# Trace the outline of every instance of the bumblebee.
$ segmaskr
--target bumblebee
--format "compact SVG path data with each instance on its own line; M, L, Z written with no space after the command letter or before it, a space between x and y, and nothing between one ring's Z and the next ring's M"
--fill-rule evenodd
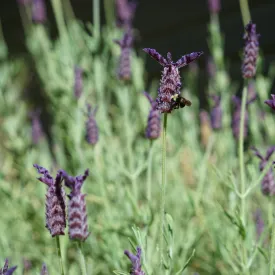
M176 94L171 97L171 100L172 98L174 104L173 105L173 109L177 109L182 108L186 106L190 106L192 105L191 101L190 101L178 94Z

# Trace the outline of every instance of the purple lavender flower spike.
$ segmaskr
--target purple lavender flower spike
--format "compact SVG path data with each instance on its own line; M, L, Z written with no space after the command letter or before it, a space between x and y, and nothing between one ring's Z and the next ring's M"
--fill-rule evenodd
M44 0L33 0L32 5L32 18L33 22L39 24L43 24L45 23L47 19L46 10L46 6Z
M159 111L155 109L156 105L156 103L152 98L147 92L144 92L144 94L147 98L149 101L151 105L151 107L148 118L147 123L146 134L145 132L146 138L153 140L151 139L156 139L160 136L161 128L161 122L160 113Z
M116 0L116 4L117 20L117 24L120 28L121 27L127 28L132 26L132 22L134 17L137 4L135 1L130 2L127 0Z
M270 168L265 175L263 179L261 184L262 188L262 192L264 195L271 196L275 194L275 183L272 168ZM251 148L256 156L259 158L260 158L259 170L262 171L264 170L268 162L275 150L275 146L271 146L267 151L265 157L262 156L258 150L254 147Z
M208 0L208 6L210 13L215 13L213 14L219 13L221 8L220 1L221 0Z
M203 54L202 50L201 52L193 52L189 54L183 56L175 63L173 64L178 68L180 68L185 66L197 59Z
M270 99L263 102L266 104L274 110L275 110L275 94L271 94L272 99Z
M6 258L4 265L4 267L2 268L0 268L0 275L12 275L15 270L16 270L17 266L16 266L9 268L8 258L7 260Z
M222 114L221 101L221 97L217 95L210 95L209 97L214 101L214 105L210 113L210 116L212 129L217 129L215 130L221 129L222 125Z
M259 41L258 43L259 38L259 34L256 33L256 24L254 24L250 21L245 28L246 34L245 32L244 38L245 42L244 55L243 59L242 72L243 76L245 79L254 77L256 73L256 65L259 49Z
M24 267L23 274L27 274L31 269L32 265L31 261L25 258L23 258L23 265Z
M124 253L130 260L132 264L131 271L130 275L145 275L145 271L144 273L141 269L141 248L139 247L137 247L137 254L135 255L130 252L127 250L124 251Z
M88 229L87 216L85 197L86 195L81 193L81 188L84 182L89 174L88 168L84 173L84 175L76 176L78 177L74 177L67 175L64 171L63 175L65 180L65 185L71 189L71 193L68 196L70 200L69 202L68 209L69 232L70 239L75 240L85 241L89 235Z
M91 105L89 104L87 104L88 114L88 118L86 122L86 140L89 144L94 145L98 142L99 136L98 126L96 121L95 119L95 115L97 111L97 108L96 108L92 110Z
M191 105L191 102L180 96L181 81L180 80L179 70L178 69L189 64L191 62L195 60L202 55L202 52L197 52L185 55L176 62L173 62L171 53L168 52L166 60L162 55L160 55L155 49L146 48L142 49L147 53L164 67L163 69L162 78L160 82L160 87L158 91L158 96L156 100L156 109L163 113L171 113L172 110L177 108Z
M259 240L264 230L264 225L265 227L261 211L259 210L261 209L257 209L257 210L254 214L254 218L256 225L257 240Z
M43 275L49 275L47 267L45 263L43 263L42 268L40 274Z
M74 71L74 95L78 100L82 94L83 88L83 80L82 75L83 77L83 72L82 68L81 68L77 66L75 66Z
M40 108L35 110L29 113L29 115L31 119L32 123L32 140L33 144L38 144L42 137L44 136L43 129L40 118L41 112Z
M129 80L131 77L131 64L130 59L131 55L131 51L133 44L133 38L132 31L130 30L128 30L124 35L122 39L123 40L117 40L113 41L115 42L119 45L121 49L121 53L119 62L118 75L119 79L124 80Z
M63 179L62 176L63 171L59 170L56 176L55 181L49 173L48 170L36 164L32 165L37 169L38 173L44 175L40 177L39 176L38 180L44 183L48 186L46 197L46 227L50 232L51 236L54 237L58 235L64 235L66 225L65 196L65 192L61 184Z

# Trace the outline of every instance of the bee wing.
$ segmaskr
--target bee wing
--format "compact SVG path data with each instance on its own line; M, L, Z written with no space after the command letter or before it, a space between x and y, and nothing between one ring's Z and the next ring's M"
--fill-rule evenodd
M189 54L183 56L176 62L173 64L179 68L183 67L187 65L193 61L199 58L203 53L202 51L200 52L193 52Z
M147 53L159 63L163 66L166 66L168 63L166 59L154 49L148 48L144 48L143 50Z

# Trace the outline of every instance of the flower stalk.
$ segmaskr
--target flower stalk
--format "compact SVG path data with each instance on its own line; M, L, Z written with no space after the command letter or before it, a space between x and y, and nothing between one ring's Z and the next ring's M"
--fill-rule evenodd
M159 269L161 275L162 271L163 263L164 235L165 217L165 201L166 181L166 143L167 123L167 113L164 113L163 127L162 138L162 171L161 192L161 197L160 202L161 200L160 209L160 232L159 241L160 245L159 250L159 257L160 265Z

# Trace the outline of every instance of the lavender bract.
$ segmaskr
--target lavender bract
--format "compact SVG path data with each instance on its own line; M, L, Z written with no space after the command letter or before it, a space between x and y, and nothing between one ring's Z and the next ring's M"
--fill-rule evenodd
M217 130L222 128L222 114L221 101L221 97L217 95L210 95L210 98L214 101L214 105L210 113L211 124L212 128Z
M37 169L38 173L44 175L38 178L38 180L46 184L48 188L46 195L46 228L49 230L52 237L65 234L66 221L65 200L65 192L61 184L63 179L62 177L63 171L61 170L58 171L55 180L53 178L49 173L48 170L36 164L32 165Z
M119 59L118 75L119 79L124 80L129 80L131 77L131 64L130 60L131 54L131 50L133 43L133 38L131 30L129 29L124 35L122 39L120 40L115 40L114 42L118 44L120 46L121 50L120 61Z
M258 55L259 47L259 41L258 43L259 38L259 34L256 33L256 25L251 22L244 28L246 32L244 36L245 44L244 53L242 69L243 78L245 78L245 79L254 77L256 73L256 64Z
M170 52L167 53L167 60L154 49L146 48L142 49L147 53L159 63L164 67L161 80L160 85L158 92L158 96L156 100L156 109L163 113L169 113L179 105L175 101L176 98L183 98L180 96L181 80L180 82L179 68L183 67L187 65L201 56L204 52L195 52L182 56L178 61L174 62L172 60L172 56Z
M94 145L98 142L99 136L98 126L96 120L95 121L95 116L97 109L96 107L94 110L92 110L91 105L87 104L88 114L88 118L86 122L86 141L90 144Z
M90 233L88 231L87 215L85 197L86 195L81 193L81 188L84 182L89 174L88 168L84 173L84 175L76 176L78 177L74 177L67 175L64 171L63 176L65 181L65 185L71 189L71 193L67 196L69 197L68 212L69 235L71 240L75 240L84 241L86 240Z
M4 265L4 267L2 268L0 268L0 275L12 275L15 270L16 270L17 266L16 266L9 268L8 258L7 260L6 258Z
M137 247L137 254L135 255L130 252L127 250L124 251L124 253L130 260L132 264L131 271L130 275L145 275L145 271L144 273L141 269L141 248L139 247Z
M81 67L75 66L74 71L74 95L78 100L82 94L83 88L83 71Z
M159 111L155 109L156 103L148 93L144 92L144 94L147 98L149 101L151 105L151 107L148 118L147 122L147 126L145 134L147 139L156 139L160 136L161 128L161 122L160 113Z
M270 168L265 175L261 183L262 188L262 192L264 195L271 196L275 194L275 183L272 168ZM262 171L264 170L268 162L275 150L275 146L271 146L267 151L265 157L262 156L258 150L254 147L251 148L256 156L260 159L259 170Z
M271 94L272 99L270 99L263 102L266 104L274 110L275 110L275 95L273 94Z

